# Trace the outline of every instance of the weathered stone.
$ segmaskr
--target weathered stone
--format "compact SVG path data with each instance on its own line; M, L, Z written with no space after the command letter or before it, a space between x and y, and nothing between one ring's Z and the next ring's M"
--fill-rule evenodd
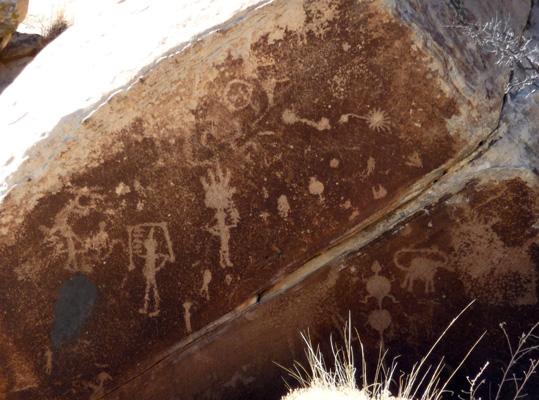
M368 349L376 348L380 338L406 355L418 355L468 301L478 298L469 332L471 336L506 319L522 327L537 316L537 178L531 167L537 153L526 152L527 164L514 168L518 145L496 152L497 141L482 155L498 122L509 72L469 43L452 25L511 14L510 25L520 33L526 24L530 4L435 2L423 11L418 2L277 0L258 8L246 2L195 31L179 21L179 6L131 0L111 7L105 41L116 31L142 40L136 57L107 48L97 32L95 40L83 39L89 25L76 25L42 53L0 97L0 132L25 141L1 149L0 280L0 334L6 337L0 355L6 359L0 390L9 397L20 394L53 398L100 396L108 392L116 398L269 398L282 372L270 362L287 363L300 352L299 330L311 326L320 338L344 321L350 309ZM156 33L134 31L146 17L160 16L166 38L159 47ZM26 84L44 81L32 97L21 96ZM57 53L70 55L68 65L53 63ZM63 80L43 79L49 73L67 77ZM53 92L62 95L57 103L47 101ZM210 7L195 18L217 14ZM89 61L101 51L109 56ZM86 85L90 71L97 77ZM519 208L510 209L519 196ZM123 23L125 29L109 29Z
M30 62L31 62L42 47L40 35L32 34L22 34L15 31L10 42L0 55L0 95L4 90L5 88L11 84L14 80Z
M2 0L0 3L0 53L5 48L17 27L24 19L27 13L29 0Z

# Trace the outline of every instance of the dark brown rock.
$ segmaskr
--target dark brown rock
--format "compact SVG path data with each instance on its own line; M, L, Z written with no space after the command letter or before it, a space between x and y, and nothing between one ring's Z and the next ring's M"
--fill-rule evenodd
M5 159L3 168L17 167L3 178L0 224L0 287L1 333L9 339L0 354L11 362L5 364L7 380L0 388L8 396L23 395L56 398L98 397L119 387L111 396L121 398L248 398L274 384L277 373L271 361L287 362L300 351L298 330L311 326L322 337L344 321L350 308L370 349L382 338L406 354L417 355L469 301L476 297L482 317L470 331L471 336L521 307L521 328L537 310L535 248L538 209L536 176L528 171L491 176L474 167L467 174L454 172L497 125L508 71L487 65L478 50L474 54L455 30L447 29L450 6L422 31L384 1L277 1L246 13L244 18L165 58L133 83L109 98L65 116L22 157ZM428 191L437 182L447 172L459 182L449 189ZM35 112L5 124L5 132L14 133L35 116ZM503 1L492 3L494 11L508 9ZM514 20L515 29L523 29L526 19ZM193 363L204 367L193 377ZM517 196L522 205L512 211ZM481 76L481 89L472 90ZM410 201L423 192L423 200Z

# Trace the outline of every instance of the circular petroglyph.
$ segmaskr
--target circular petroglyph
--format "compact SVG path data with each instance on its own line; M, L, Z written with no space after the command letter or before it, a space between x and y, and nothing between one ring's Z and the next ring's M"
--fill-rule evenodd
M338 159L334 158L331 161L330 159L330 164L329 164L331 168L338 168L340 163L340 161Z
M321 196L324 191L324 185L314 177L310 178L309 190L310 194L315 195Z
M373 110L369 112L366 116L360 117L366 120L368 125L370 129L378 132L382 130L383 131L389 131L391 123L387 112L383 110L378 108L374 108Z
M388 328L392 321L390 313L384 309L378 309L380 310L375 310L370 313L368 317L368 322L371 327L377 331L382 335L384 331Z
M231 111L237 111L243 109L247 107L251 104L253 92L253 86L249 83L239 79L235 79L230 81L227 85L225 90L225 94L224 98L227 106Z

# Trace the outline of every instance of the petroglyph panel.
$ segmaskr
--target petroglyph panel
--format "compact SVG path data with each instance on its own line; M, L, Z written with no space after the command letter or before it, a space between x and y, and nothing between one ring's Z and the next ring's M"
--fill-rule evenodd
M1 349L5 360L35 354L39 360L28 364L25 380L8 371L10 382L0 387L0 395L28 383L29 397L61 398L98 396L133 378L178 343L187 343L203 329L257 296L305 262L393 210L418 182L428 183L466 149L484 137L501 101L480 98L472 102L444 84L446 59L436 59L406 26L380 1L321 1L276 0L156 63L148 73L104 103L79 125L69 126L42 168L45 174L23 180L3 199L0 220L0 312L4 333L18 342ZM358 286L353 288L353 302L362 305L362 317L374 338L390 340L414 315L402 298L412 298L423 304L444 295L455 278L468 294L488 303L534 304L535 272L525 263L527 255L517 255L524 263L515 271L527 282L502 285L504 275L492 266L474 267L475 257L458 253L465 240L490 244L500 225L494 219L487 222L490 237L472 236L464 225L443 243L403 242L357 267ZM70 299L79 304L78 314L67 305ZM82 286L79 296L64 287ZM474 210L464 216L472 225ZM493 273L499 280L482 283ZM481 113L469 108L481 103Z
M483 176L430 204L356 252L346 253L309 275L289 291L269 299L233 321L198 347L196 352L179 352L121 389L117 398L125 398L134 393L143 393L146 399L158 395L171 397L179 393L199 393L202 384L207 394L220 398L234 395L227 386L248 363L255 379L238 392L241 399L249 399L254 392L267 399L278 398L282 391L282 374L274 372L267 362L268 357L281 365L291 365L301 357L302 340L298 332L308 332L313 344L329 356L335 343L343 344L342 329L349 316L366 352L367 370L376 368L381 340L388 357L399 356L399 368L408 372L429 350L449 324L474 298L478 300L453 324L431 355L433 360L444 358L446 365L458 365L474 343L487 329L488 333L476 347L454 378L454 391L470 387L466 377L474 376L487 360L507 358L506 339L497 325L502 322L518 336L537 321L538 305L531 292L538 290L539 254L537 218L539 214L539 182L536 177L509 177ZM192 383L192 376L197 370L199 374L215 373L218 377L212 384ZM487 369L482 377L488 382L498 382L499 369ZM519 251L523 256L513 258L513 262L497 260L501 247L513 257ZM529 393L537 393L538 381L530 382ZM270 344L259 338L270 331L273 339ZM181 376L173 385L166 383L169 376ZM352 349L359 351L359 341L353 338ZM502 286L500 276L507 282ZM487 255L494 251L494 259ZM488 385L484 393L488 396Z

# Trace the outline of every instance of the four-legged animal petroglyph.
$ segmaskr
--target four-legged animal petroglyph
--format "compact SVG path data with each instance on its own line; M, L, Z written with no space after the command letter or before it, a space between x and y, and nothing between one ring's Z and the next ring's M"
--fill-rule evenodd
M396 252L393 257L393 261L398 268L406 272L405 278L401 286L412 293L415 280L419 280L423 282L425 286L425 293L434 293L434 278L436 273L439 268L443 268L447 270L453 270L448 264L448 258L444 253L436 249L409 249L405 248ZM408 266L405 266L402 259L405 254L409 254L411 260L407 262Z
M174 262L175 258L168 230L164 221L160 223L147 223L127 227L129 239L129 255L130 263L128 268L130 272L135 269L135 256L144 260L143 273L146 280L146 285L144 299L144 306L139 311L140 313L147 314L151 317L158 315L160 311L159 307L160 299L157 286L156 277L156 273L168 262ZM147 311L151 304L152 311ZM150 301L153 296L153 302Z
M208 170L209 182L202 176L200 180L206 193L205 200L205 206L216 210L215 217L217 223L212 227L205 229L213 235L220 237L220 264L223 268L228 267L233 265L230 259L229 241L230 239L230 229L237 227L240 219L239 213L235 206L232 196L236 192L235 188L229 186L230 180L230 171L226 171L224 175L219 166L217 166L216 171Z

